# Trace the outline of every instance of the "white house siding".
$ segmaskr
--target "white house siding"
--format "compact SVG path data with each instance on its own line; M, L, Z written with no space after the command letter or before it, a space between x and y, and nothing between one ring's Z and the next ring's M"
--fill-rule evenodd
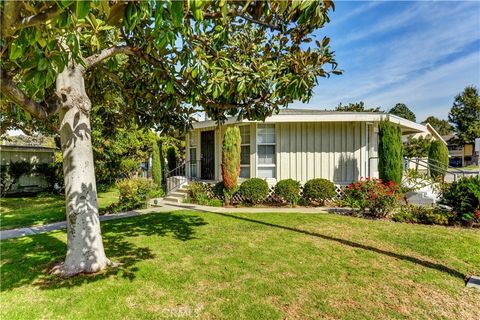
M353 122L349 123L341 122L305 122L301 123L276 123L277 141L277 180L291 178L303 182L313 178L324 178L332 181L337 184L346 184L367 175L367 169L368 153L366 147L366 124L362 122Z
M378 143L378 127L376 123L357 122L302 122L292 123L284 122L275 124L276 128L276 181L291 178L303 182L313 178L325 178L337 184L347 184L358 179L362 176L378 177L377 167ZM188 135L194 135L196 144L196 159L200 160L201 150L200 132L215 130L215 180L221 180L221 152L223 136L227 126L216 127L215 126L192 130ZM236 125L250 125L250 177L256 177L257 172L256 145L257 138L256 133L257 123L244 123ZM190 139L187 135L187 159L190 159ZM201 169L197 168L198 172L200 175Z

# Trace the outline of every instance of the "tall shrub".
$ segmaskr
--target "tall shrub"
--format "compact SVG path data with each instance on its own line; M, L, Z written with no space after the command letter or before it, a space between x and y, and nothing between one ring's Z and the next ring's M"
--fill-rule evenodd
M224 137L223 141L222 154L222 162L221 166L222 174L222 178L224 183L225 191L225 202L228 204L231 194L235 191L237 187L237 183L240 171L240 162L241 140L240 130L237 126L227 127Z
M174 170L177 166L176 161L176 152L174 147L172 146L167 149L167 155L168 167L169 171L170 171Z
M436 140L432 141L429 149L428 160L430 172L431 177L434 178L443 177L445 171L448 167L448 149L446 145L440 141Z
M152 174L153 180L159 188L162 184L162 168L160 158L160 153L158 144L156 141L153 143L152 154Z
M26 161L12 162L12 160L9 164L3 165L1 167L0 196L4 196L11 188L15 184L16 184L23 175L28 175L33 171L33 166L30 162Z
M384 182L392 181L398 184L401 184L403 162L402 149L403 151L401 130L399 125L386 121L381 121L379 125L379 144L378 148L379 162L378 166L380 178Z

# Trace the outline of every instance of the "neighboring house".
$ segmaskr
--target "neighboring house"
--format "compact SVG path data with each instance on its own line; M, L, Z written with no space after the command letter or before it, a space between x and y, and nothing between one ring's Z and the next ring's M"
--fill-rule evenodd
M23 145L7 144L3 140L0 149L0 164L4 165L12 162L27 161L34 164L45 163L50 163L54 162L55 148L36 145ZM9 193L26 192L35 191L35 192L44 190L48 185L43 176L32 174L27 176L22 176L16 184L10 189Z
M381 120L387 120L400 125L403 135L422 134L431 134L435 139L438 134L434 133L426 126L392 115L375 112L346 112L288 109L268 117L265 122L244 120L240 121L232 117L219 127L213 120L196 122L187 136L187 174L190 178L216 181L221 180L222 139L227 125L239 125L242 139L241 146L241 161L240 178L260 177L272 184L279 180L291 178L303 182L313 178L326 178L338 185L344 185L360 179L360 177L378 177L378 125Z
M442 137L446 142L448 147L450 160L450 165L457 167L461 167L470 165L475 164L475 158L474 145L473 143L461 144L458 140L456 134L452 133Z

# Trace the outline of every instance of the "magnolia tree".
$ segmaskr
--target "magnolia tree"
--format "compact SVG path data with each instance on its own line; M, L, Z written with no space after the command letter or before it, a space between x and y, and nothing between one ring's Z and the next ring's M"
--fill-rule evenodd
M201 109L218 122L235 115L250 119L262 119L295 100L308 101L319 78L339 73L327 37L315 40L311 34L329 21L328 13L333 7L332 1L200 1L68 1L1 1L1 96L2 120L10 129L32 123L45 127L57 120L60 135L64 169L68 243L66 260L55 268L60 275L68 276L83 272L97 272L111 263L104 253L99 220L91 137L90 114L92 103L114 109L119 117L134 119L138 124L163 130L168 127L182 128L189 125L189 113Z

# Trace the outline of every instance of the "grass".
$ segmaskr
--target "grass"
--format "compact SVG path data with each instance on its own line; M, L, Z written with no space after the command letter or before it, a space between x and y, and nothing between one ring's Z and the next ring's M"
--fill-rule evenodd
M135 319L181 318L222 319L477 319L480 308L480 292L464 286L464 276L480 273L480 230L415 225L369 220L330 214L274 213L242 214L225 214L184 211L157 213L102 223L102 230L107 255L120 265L97 275L83 275L64 280L48 275L47 271L64 257L66 236L62 231L2 241L1 270L2 287L1 319L104 319L108 318Z
M5 230L15 228L39 225L65 220L65 201L64 196L58 195L46 195L42 194L35 197L15 198L0 198L0 230ZM100 211L112 203L118 201L118 190L113 188L103 192L99 192L98 196L99 205Z

